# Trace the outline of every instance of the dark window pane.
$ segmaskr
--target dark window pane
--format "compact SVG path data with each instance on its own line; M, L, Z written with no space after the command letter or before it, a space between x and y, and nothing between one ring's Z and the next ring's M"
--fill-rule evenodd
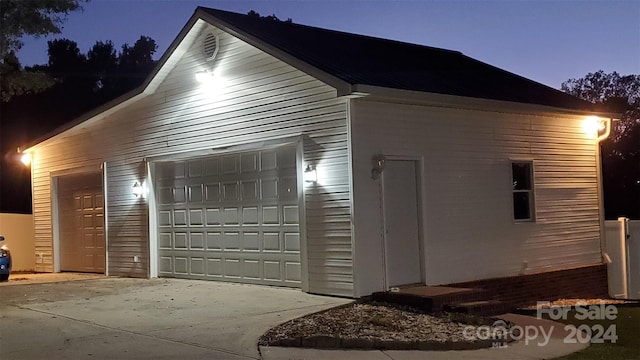
M514 218L515 220L529 219L531 218L530 209L530 202L529 198L530 194L526 192L517 192L513 194Z
M512 163L512 167L513 187L514 190L531 190L531 163Z

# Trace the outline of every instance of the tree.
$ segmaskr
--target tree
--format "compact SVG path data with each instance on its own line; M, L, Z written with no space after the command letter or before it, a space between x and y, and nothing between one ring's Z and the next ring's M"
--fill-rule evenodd
M115 82L114 78L118 65L118 57L114 45L111 41L101 42L103 41L99 41L87 52L87 63L88 67L91 71L91 75L93 82L93 91L96 92L102 91L108 93L115 91Z
M251 17L259 18L276 21L288 23L292 23L292 19L291 18L287 18L287 20L281 20L274 14L266 16L262 16L257 12L253 10L251 10L246 14Z
M132 46L124 44L119 54L111 41L97 43L85 54L78 47L76 42L66 39L48 41L48 63L27 69L32 72L39 72L52 81L53 85L39 93L30 93L14 96L0 107L0 178L0 212L29 213L31 208L30 200L29 171L18 161L16 148L32 141L86 112L135 88L146 78L155 65L153 58L156 48L155 40L143 36Z
M155 62L152 58L157 49L157 45L152 38L145 36L141 36L132 47L127 44L122 45L122 50L118 60L118 71L129 88L132 89L140 85L155 65Z
M621 119L613 123L611 135L601 145L605 216L610 219L623 216L640 219L640 75L629 75L621 76L616 71L608 74L601 70L578 79L570 79L562 84L561 89L566 92L601 106L603 111L618 113L622 114Z
M51 75L59 82L64 82L68 79L83 73L86 72L86 67L87 59L85 55L81 53L76 42L66 39L58 39L56 40L48 41L48 54L49 58L46 71Z
M53 84L53 80L48 76L42 72L28 71L23 70L16 55L13 52L6 55L0 63L0 102L8 102L12 97L32 92L40 92L48 88Z
M37 37L49 34L57 34L61 32L61 27L66 15L81 8L80 4L89 0L1 0L0 6L0 100L5 102L17 95L40 91L52 85L51 80L46 78L42 73L27 71L21 67L15 54L23 46L22 37L28 35Z

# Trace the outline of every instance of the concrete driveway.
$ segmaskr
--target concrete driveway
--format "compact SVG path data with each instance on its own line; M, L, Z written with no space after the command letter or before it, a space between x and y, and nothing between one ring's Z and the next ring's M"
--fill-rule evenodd
M164 279L92 278L94 279L49 283L14 285L0 284L0 359L87 359L260 359L256 340L269 328L292 318L349 302L345 299L311 295L292 289L191 280Z

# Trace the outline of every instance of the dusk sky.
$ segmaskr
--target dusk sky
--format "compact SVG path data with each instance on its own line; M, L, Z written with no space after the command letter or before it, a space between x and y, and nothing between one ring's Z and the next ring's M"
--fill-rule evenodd
M263 15L275 14L281 19L291 18L296 23L456 50L474 58L556 88L568 78L577 78L601 69L607 72L616 71L622 74L640 74L640 0L614 1L541 1L431 1L425 0L403 1L360 0L356 1L297 1L293 0L251 1L130 0L94 0L84 6L84 11L75 12L68 16L62 34L38 39L24 38L25 46L18 55L23 65L43 64L47 62L47 41L56 38L67 38L77 42L82 52L86 52L96 41L111 40L118 49L125 43L132 45L142 35L151 36L158 44L157 59L163 54L198 6L202 6L242 13L253 9Z

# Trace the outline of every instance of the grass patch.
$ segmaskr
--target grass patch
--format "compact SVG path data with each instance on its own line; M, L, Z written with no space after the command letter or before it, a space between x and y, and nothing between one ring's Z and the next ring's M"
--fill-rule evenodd
M604 343L592 343L587 349L557 359L566 360L590 360L629 359L635 360L640 359L640 307L618 306L616 319L610 320L603 319L599 320L592 320L586 319L582 320L576 319L577 312L574 308L569 312L566 320L557 320L560 322L577 326L585 325L592 329L596 329L595 325L601 325L604 330L608 329L612 326L615 326L615 331L618 338L614 344L603 337Z

